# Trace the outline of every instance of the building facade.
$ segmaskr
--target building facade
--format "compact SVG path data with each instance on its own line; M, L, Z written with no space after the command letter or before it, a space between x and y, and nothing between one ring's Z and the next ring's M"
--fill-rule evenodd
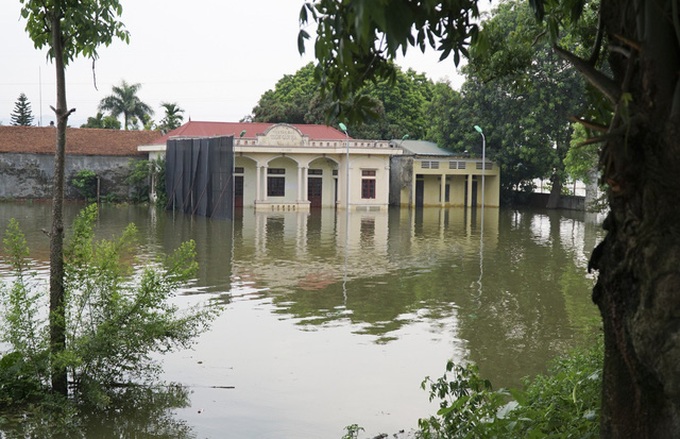
M365 211L386 209L388 205L415 207L436 206L499 207L500 170L492 161L462 156L441 148L431 142L410 140L394 141L353 139L340 130L324 125L253 123L190 122L148 145L140 146L138 150L148 153L150 159L164 155L168 139L180 139L233 136L234 163L233 170L234 208L253 208L257 211L307 211L314 208L327 207Z
M401 155L392 157L391 162L392 177L390 195L390 203L394 205L417 207L435 206L446 207L462 206L471 207L483 205L487 207L499 207L500 197L500 170L498 165L489 160L483 161L479 158L473 158L440 148L431 142L413 140L395 141L391 142L393 146L403 150Z
M176 130L172 131L151 145L140 146L139 150L148 153L151 159L164 155L167 139L234 135L234 207L251 207L258 211L302 211L322 207L335 207L356 210L370 210L386 208L389 202L390 157L401 154L401 149L395 148L388 141L362 140L353 139L343 132L331 127L320 125L303 125L252 123L189 122Z

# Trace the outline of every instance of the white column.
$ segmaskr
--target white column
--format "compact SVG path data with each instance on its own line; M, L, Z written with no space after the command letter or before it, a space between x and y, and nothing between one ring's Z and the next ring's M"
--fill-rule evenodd
M308 172L309 168L307 167L303 167L302 188L302 195L301 200L306 201L308 201Z
M299 201L303 200L303 195L302 197L303 189L303 170L302 166L298 165L297 172L297 182L298 180L297 189L297 200Z
M442 207L445 206L445 199L446 179L446 174L441 174L440 179L441 179L440 186L440 204Z
M468 202L466 207L470 208L473 205L472 194L473 177L471 173L467 175L468 180L467 191L467 202Z
M412 172L412 177L411 188L410 193L409 208L413 208L415 207L416 195L417 175L415 171ZM415 164L413 161L411 165Z
M260 201L260 197L261 171L261 166L257 164L256 169L256 183L255 198L255 202Z
M268 166L263 166L263 182L262 201L267 201L268 193Z

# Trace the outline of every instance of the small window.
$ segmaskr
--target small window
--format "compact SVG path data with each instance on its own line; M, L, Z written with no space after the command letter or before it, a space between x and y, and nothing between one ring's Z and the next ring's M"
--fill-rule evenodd
M362 179L361 189L362 199L376 199L376 179Z
M244 172L244 168L242 167L235 167L234 169L234 173L237 174L243 174Z
M323 170L321 169L309 169L308 171L308 175L316 175L318 176L323 175Z
M267 172L269 176L267 178L267 195L273 197L281 197L285 196L285 168L268 168Z
M267 195L273 197L285 197L285 177L267 177Z
M371 176L375 177L376 175L376 170L372 169L373 170L365 169L367 170L362 170L362 176L366 177L367 176Z

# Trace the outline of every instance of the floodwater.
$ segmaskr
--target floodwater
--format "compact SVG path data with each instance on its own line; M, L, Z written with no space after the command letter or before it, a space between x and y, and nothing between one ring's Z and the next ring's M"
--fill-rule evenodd
M598 313L589 296L595 279L586 273L588 255L603 235L600 226L581 213L499 209L467 210L463 208L351 212L324 210L308 213L286 212L256 213L248 209L232 221L191 217L139 206L103 206L98 224L98 236L110 237L132 222L138 226L144 253L170 252L186 239L196 240L200 269L199 277L173 300L183 306L211 301L224 308L208 332L202 335L193 349L163 356L164 379L185 385L179 408L139 412L139 406L119 412L128 430L157 431L161 424L166 438L341 438L347 425L360 424L365 430L363 438L416 428L418 418L432 415L437 408L420 385L426 375L436 379L444 373L447 359L475 362L496 387L519 386L523 377L543 372L551 358L593 338L598 329ZM13 217L20 221L37 265L46 271L49 238L40 230L50 228L50 205L37 203L4 203L0 205L0 229ZM101 422L89 437L127 437L111 425L122 425L114 419L108 426ZM81 206L69 205L66 212L67 224Z

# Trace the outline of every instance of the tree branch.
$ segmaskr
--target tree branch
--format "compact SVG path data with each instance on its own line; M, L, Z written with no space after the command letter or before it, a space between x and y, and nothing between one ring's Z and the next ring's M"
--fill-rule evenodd
M602 17L602 8L600 7L598 14L598 26L597 31L596 38L594 42L592 52L588 62L588 63L594 67L599 57L601 47L604 34L604 21Z
M620 101L621 91L615 81L608 77L584 60L572 53L556 45L552 46L558 55L570 63L584 76L586 80L601 92L614 104Z
M609 129L609 127L596 122L590 121L579 117L573 116L569 116L569 120L573 122L578 123L589 129L600 132L607 132Z

